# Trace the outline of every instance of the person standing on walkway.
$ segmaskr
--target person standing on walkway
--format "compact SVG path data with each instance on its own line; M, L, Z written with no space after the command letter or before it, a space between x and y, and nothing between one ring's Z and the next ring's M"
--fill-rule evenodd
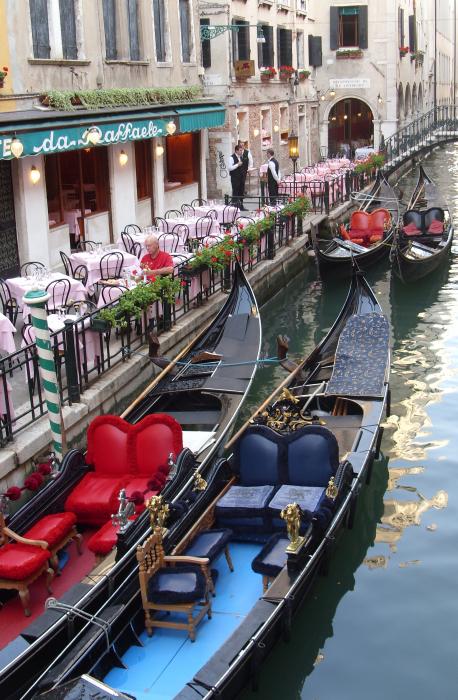
M277 202L278 192L278 185L281 180L281 176L278 162L273 155L275 155L272 149L267 150L268 161L267 180L270 203L270 205L275 206Z
M242 148L242 157L243 169L242 167L243 175L243 187L242 192L243 196L246 196L246 182L248 169L253 169L253 160L252 155L248 147L248 142L244 142L239 139L238 144L239 148ZM240 209L242 210L246 210L242 201Z
M232 203L236 206L243 210L244 178L244 166L242 158L243 150L239 145L237 145L234 152L230 157L228 168L231 177L232 193Z

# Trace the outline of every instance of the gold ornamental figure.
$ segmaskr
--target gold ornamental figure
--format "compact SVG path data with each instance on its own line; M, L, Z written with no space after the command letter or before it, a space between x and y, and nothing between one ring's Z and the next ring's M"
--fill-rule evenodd
M302 512L300 506L296 503L291 503L281 510L280 517L285 521L287 529L288 538L290 539L290 543L285 550L288 552L296 552L304 542L305 538L299 535L301 520L301 514Z
M169 514L169 505L163 502L162 496L154 496L145 503L150 515L150 525L153 532L158 528L162 531L166 529L164 526Z

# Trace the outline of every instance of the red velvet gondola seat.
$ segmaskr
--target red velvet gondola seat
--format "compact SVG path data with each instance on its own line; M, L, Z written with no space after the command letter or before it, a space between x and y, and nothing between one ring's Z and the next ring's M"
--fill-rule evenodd
M42 540L48 543L48 548L52 555L51 561L55 569L57 565L56 555L58 551L65 547L68 542L75 540L79 553L81 553L82 536L76 531L76 515L71 512L65 512L63 513L55 513L44 516L24 534L24 537L33 540Z
M116 545L119 526L114 526L110 519L92 535L87 542L88 549L94 553L99 560L110 552ZM138 516L133 516L130 520L134 520Z
M391 223L391 216L388 210L380 208L374 210L370 213L363 211L357 211L352 214L349 227L348 236L350 240L361 245L366 246L370 245L383 239L384 231L390 227Z
M139 492L147 497L159 491L165 482L168 471L168 457L171 452L176 458L182 449L182 429L178 422L167 414L153 414L146 417L134 425L116 416L110 415L100 416L94 419L88 429L87 463L94 467L94 471L87 474L69 495L65 504L65 510L76 514L78 522L95 525L101 525L107 522L118 507L118 497L120 489L125 488L128 496L132 496L134 492Z

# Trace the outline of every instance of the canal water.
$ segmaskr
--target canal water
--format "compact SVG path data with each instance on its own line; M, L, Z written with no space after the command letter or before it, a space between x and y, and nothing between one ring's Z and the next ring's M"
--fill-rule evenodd
M440 697L446 700L458 697L458 555L458 405L458 233L451 260L434 276L408 288L392 280L388 262L366 274L391 324L392 366L391 378L392 414L386 424L382 445L383 457L374 464L372 482L362 490L353 530L344 532L336 547L327 577L318 577L311 594L295 619L290 643L280 642L264 665L258 694L246 692L243 700L296 700L396 700L401 698L423 700ZM265 357L276 355L276 334L283 333L290 337L290 356L302 357L312 349L330 327L344 301L349 283L320 283L313 264L308 272L297 278L262 309ZM437 151L423 162L427 171L441 187L450 205L458 232L458 144ZM282 368L267 366L258 371L248 407L254 409L285 376ZM406 201L417 179L412 170L400 181Z

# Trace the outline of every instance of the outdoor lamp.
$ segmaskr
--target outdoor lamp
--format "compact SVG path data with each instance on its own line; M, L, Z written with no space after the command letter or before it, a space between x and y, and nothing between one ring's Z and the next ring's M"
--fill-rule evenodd
M38 183L41 177L41 174L39 170L34 165L31 167L30 174L30 179L32 183L34 185Z
M262 44L266 43L266 41L262 27L259 27L258 25L257 32L257 43Z
M333 97L336 95L336 91L333 89L332 88L329 92L330 96Z
M254 137L258 137L260 132L258 128L254 128L253 131L253 135Z
M127 164L128 160L128 156L123 149L120 153L119 156L119 162L121 166L125 166Z
M169 121L166 126L166 130L169 135L173 135L175 132L177 127L176 126L175 122L171 121Z
M381 96L380 93L379 93L377 97L377 100L380 105L383 101Z
M279 127L278 123L275 123L273 127L274 132L278 132L279 131Z
M299 157L298 136L292 131L288 138L289 156L294 162Z
M11 142L10 148L11 152L15 158L19 158L22 154L24 149L24 146L22 142L15 136L14 136Z
M155 151L157 156L160 157L163 155L164 151L164 147L161 145L157 145Z
M95 126L93 126L88 129L86 133L86 137L88 142L95 146L96 145L100 142L102 136L101 132L99 128Z

